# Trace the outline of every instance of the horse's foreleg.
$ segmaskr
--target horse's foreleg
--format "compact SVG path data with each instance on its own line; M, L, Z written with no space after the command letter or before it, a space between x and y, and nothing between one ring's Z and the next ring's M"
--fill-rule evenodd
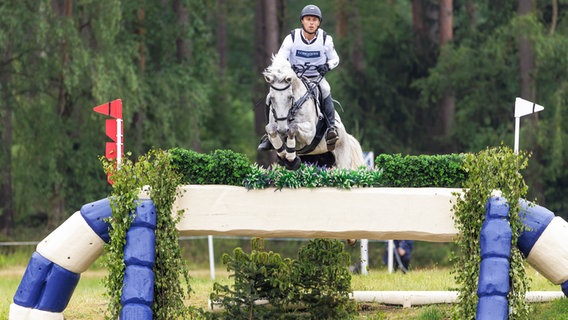
M295 124L291 124L287 132L286 149L286 159L291 162L297 157L296 150L296 141L297 127Z
M270 124L266 125L265 129L268 135L269 140L277 152L277 153L281 158L285 156L285 148L284 143L281 138L277 131L277 125L274 123L268 123Z

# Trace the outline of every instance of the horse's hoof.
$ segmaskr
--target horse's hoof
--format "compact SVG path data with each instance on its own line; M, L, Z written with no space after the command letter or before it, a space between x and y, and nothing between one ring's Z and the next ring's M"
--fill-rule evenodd
M356 245L357 241L357 239L346 239L346 242L349 246L354 247Z
M297 157L290 163L289 168L290 170L294 170L294 171L299 169L301 165L301 161L299 157Z

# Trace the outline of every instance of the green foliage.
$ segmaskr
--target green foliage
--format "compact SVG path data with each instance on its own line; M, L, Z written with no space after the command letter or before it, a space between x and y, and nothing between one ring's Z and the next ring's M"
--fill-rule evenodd
M271 169L265 169L255 166L244 180L244 186L248 189L261 189L270 187L274 187L280 190L283 188L293 188L291 189L306 187L310 188L323 187L334 187L344 189L348 189L354 187L371 187L380 185L382 172L379 170L368 170L363 167L357 170L337 169L339 168L328 169L302 164L300 168L295 171L291 171L281 166L275 166Z
M178 173L183 174L182 183L191 184L214 184L237 185L242 185L243 180L247 174L252 171L251 164L245 155L228 150L216 150L211 154L202 154L191 150L187 150L179 148L174 148L169 151L172 165Z
M223 263L227 266L227 270L233 272L234 284L230 286L215 283L211 297L212 301L220 303L224 308L223 315L207 314L206 316L212 318L263 319L345 319L352 318L356 312L355 303L349 299L351 275L348 269L350 258L343 250L343 245L339 240L319 239L312 240L299 250L298 260L282 259L278 253L264 251L262 239L254 239L253 249L250 255L239 248L235 249L232 256L223 255ZM268 304L258 304L259 300L267 300Z
M530 309L524 298L529 286L529 281L525 271L522 255L516 246L518 237L524 228L519 213L520 209L519 200L527 193L527 187L520 173L527 166L528 158L525 153L515 155L510 148L502 146L498 148L489 148L476 154L467 154L463 165L468 177L463 186L463 197L458 197L453 207L455 224L459 232L457 243L457 251L454 255L453 261L455 267L454 276L459 288L459 301L453 311L453 318L458 319L474 319L478 300L477 293L477 285L479 277L480 257L480 245L479 240L481 228L485 218L485 206L493 190L500 190L503 197L509 202L509 220L513 234L510 264L511 286L508 297L509 305L512 311L508 319L528 319Z
M102 159L106 172L112 173L113 187L113 192L110 198L113 214L109 221L111 228L109 232L111 241L105 246L107 253L104 257L105 263L108 267L108 273L103 282L106 288L109 299L105 319L117 319L120 313L121 307L120 300L125 269L124 259L124 247L126 243L126 233L133 219L132 215L137 205L139 190L144 186L149 186L150 196L155 205L157 216L155 265L153 269L154 275L154 303L152 307L155 319L171 319L186 318L191 310L184 306L184 299L189 298L191 290L186 262L182 257L178 242L178 235L175 227L181 216L182 211L172 217L171 210L175 197L183 196L176 191L182 177L171 166L168 154L159 150L152 150L145 156L141 156L135 164L126 156L118 171L115 163ZM185 280L180 283L180 278Z
M462 167L464 156L456 154L442 155L425 155L413 156L407 155L403 157L401 154L380 154L375 161L377 167L382 169L382 177L384 186L401 187L459 187L467 176Z
M264 251L263 240L258 238L252 240L252 251L250 255L246 253L240 248L234 249L233 256L223 255L222 260L228 271L235 272L229 276L235 280L232 286L215 283L211 297L212 301L221 303L225 310L225 316L241 319L269 319L283 313L292 301L288 295L292 294L293 285L291 279L292 259L282 259L278 253ZM270 301L270 306L257 304L258 300L266 300Z
M312 319L345 319L352 318L355 313L355 302L348 298L351 291L351 274L348 268L350 264L350 256L343 251L343 243L337 240L325 239L313 239L305 246L300 249L298 255L298 260L294 262L293 279L295 286L299 287L296 299L307 306Z

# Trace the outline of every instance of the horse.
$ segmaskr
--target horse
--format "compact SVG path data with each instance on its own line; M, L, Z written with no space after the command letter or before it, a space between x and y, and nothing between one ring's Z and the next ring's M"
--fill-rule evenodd
M297 170L302 162L323 161L338 168L355 169L365 165L360 144L357 139L347 132L337 112L335 116L339 138L336 142L334 151L328 151L327 144L325 138L325 132L328 126L320 109L317 97L317 84L322 77L312 79L302 76L306 69L314 66L307 66L297 75L287 59L276 56L272 60L272 64L264 70L263 74L266 81L270 86L267 102L269 110L269 121L265 128L269 140L276 150L279 161L288 169Z

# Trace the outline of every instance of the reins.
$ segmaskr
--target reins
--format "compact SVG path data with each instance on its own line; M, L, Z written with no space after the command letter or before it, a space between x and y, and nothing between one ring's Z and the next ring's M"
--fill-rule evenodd
M321 76L317 81L311 81L305 77L299 77L299 78L305 86L307 90L305 94L297 100L292 102L292 103L287 116L283 117L278 117L274 108L270 107L270 111L271 110L276 121L282 121L287 120L288 122L292 122L297 112L301 107L308 99L313 98L317 114L317 99L315 89L317 85L322 78ZM291 83L288 84L288 85L282 88L275 87L271 83L270 87L277 91L284 91L290 89Z

